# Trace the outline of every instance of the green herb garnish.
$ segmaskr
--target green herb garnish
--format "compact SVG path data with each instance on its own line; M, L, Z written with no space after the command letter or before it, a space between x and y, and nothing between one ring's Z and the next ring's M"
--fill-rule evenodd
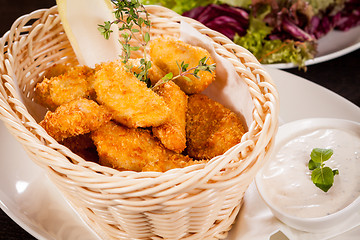
M152 88L153 89L154 89L163 84L164 84L169 81L174 80L180 77L184 77L187 81L191 81L191 79L187 75L191 75L195 77L195 78L199 78L198 74L200 70L201 71L207 71L211 73L211 72L215 70L215 64L211 64L209 65L207 64L208 58L204 57L205 58L200 59L198 65L194 67L188 69L189 64L187 64L183 62L179 65L176 61L179 70L179 74L175 76L171 72L167 74L155 84Z
M116 20L111 22L107 21L102 25L98 24L98 29L105 39L109 39L110 35L113 31L110 29L113 24L119 25L119 29L122 33L121 34L122 39L119 41L123 49L122 55L120 56L127 69L132 69L133 66L126 65L131 56L131 52L134 51L143 50L143 58L140 59L140 66L138 67L141 71L138 73L133 73L139 80L145 82L149 88L151 83L148 77L148 71L151 67L151 62L146 55L145 49L150 40L150 34L149 34L151 25L148 14L144 6L137 0L112 0L116 8L114 12ZM152 87L153 89L171 80L181 77L183 77L189 81L191 80L186 75L192 75L197 78L199 78L198 73L200 71L207 71L212 72L215 68L215 64L209 65L206 63L208 59L205 57L200 60L198 65L189 69L188 68L189 64L182 62L179 66L178 62L179 74L174 77L172 72L167 74ZM132 39L136 39L140 46L133 46L129 44Z
M330 159L330 158L333 154L333 150L331 149L314 148L311 153L310 156L311 158L308 165L309 169L313 171L311 175L311 179L316 186L325 192L327 192L332 186L334 182L334 176L339 174L339 171L337 169L333 170L329 167L325 166L324 162Z
M109 28L114 24L118 25L122 37L119 41L122 46L123 50L121 57L123 63L126 64L130 58L131 52L140 50L141 48L143 51L143 57L140 61L139 69L142 70L138 73L133 74L141 81L145 82L149 87L150 81L147 75L149 70L151 66L151 62L147 58L145 48L150 40L150 25L149 15L142 4L140 4L138 0L119 0L121 1L112 0L113 5L114 4L116 9L114 13L116 20L104 22L104 25L98 25L98 29L105 39L109 39L109 37L112 32L113 31ZM136 40L139 44L139 46L133 46L129 44L132 39ZM132 68L132 66L127 66L128 70Z

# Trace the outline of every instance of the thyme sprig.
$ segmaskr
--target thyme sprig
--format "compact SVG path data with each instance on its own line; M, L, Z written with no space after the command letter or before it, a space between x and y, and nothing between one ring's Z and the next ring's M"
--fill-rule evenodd
M105 39L109 39L110 35L113 31L111 29L112 25L117 24L122 37L119 41L123 49L122 55L120 56L126 68L130 70L134 66L127 64L133 51L143 50L143 58L140 59L140 66L137 68L141 70L138 73L134 72L133 73L139 80L145 82L149 88L151 83L148 77L148 71L151 67L151 63L146 54L146 47L150 40L150 31L151 23L149 19L149 15L144 6L137 0L111 0L114 5L116 10L114 11L115 19L114 21L105 21L103 25L99 23L98 29ZM172 72L167 74L155 84L152 88L153 89L171 80L174 80L181 77L185 78L188 82L192 80L187 75L191 75L197 78L201 78L198 75L199 71L207 71L211 73L215 70L215 64L207 64L208 58L204 57L199 62L197 66L189 68L189 64L182 62L180 65L176 62L179 69L179 74L174 77ZM132 39L136 40L139 44L139 46L133 46L129 44Z
M198 65L190 68L188 70L189 64L183 62L179 65L178 61L176 63L178 67L179 71L178 75L174 76L172 72L171 72L167 74L158 81L151 89L155 89L161 85L174 80L178 78L182 77L188 81L192 80L187 76L191 75L199 79L199 74L198 76L199 71L207 71L211 73L215 70L215 63L213 64L207 64L207 61L210 59L206 57L202 57L204 58L200 59Z
M143 58L141 58L139 67L140 71L139 73L133 73L140 81L144 81L147 85L151 84L148 78L148 71L151 66L151 62L147 58L145 49L150 40L150 35L149 33L151 24L149 19L149 15L143 5L137 0L111 0L115 6L115 11L113 12L115 16L115 21L106 21L103 25L99 24L98 29L105 39L109 39L110 35L113 31L111 29L112 25L117 24L122 37L119 41L122 46L123 51L121 57L122 61L129 70L133 67L127 65L129 59L130 59L132 51L137 51L141 49L143 50ZM131 46L129 42L133 39L138 42L139 46Z

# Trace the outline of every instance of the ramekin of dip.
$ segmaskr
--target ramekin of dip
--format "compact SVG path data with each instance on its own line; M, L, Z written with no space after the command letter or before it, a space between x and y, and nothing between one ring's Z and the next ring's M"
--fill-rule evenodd
M355 214L360 214L360 123L339 119L316 118L300 120L283 125L279 128L274 151L270 160L259 172L255 179L256 186L261 197L278 219L289 226L303 231L316 233L328 231L340 225L344 225ZM333 186L326 192L315 186L311 179L311 171L308 167L311 151L315 148L333 149L333 154L329 160L323 163L333 169L338 169L339 175L335 175Z

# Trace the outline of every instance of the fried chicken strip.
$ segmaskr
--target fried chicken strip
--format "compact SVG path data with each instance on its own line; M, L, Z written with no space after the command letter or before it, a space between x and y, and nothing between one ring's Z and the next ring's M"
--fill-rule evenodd
M58 141L62 141L66 138L88 133L95 130L103 124L111 120L111 115L104 107L100 106L95 102L91 100L80 98L64 104L58 107L54 112L48 111L45 116L43 121L40 122L40 124L47 132L51 136Z
M189 97L188 105L188 109L186 117L187 152L189 156L198 159L210 159L218 155L225 153L228 149L237 144L241 141L241 138L244 133L244 128L241 120L236 114L219 103L214 101L202 94L194 94Z
M185 64L189 64L188 69L198 66L200 60L205 57L209 58L207 62L209 65L214 63L208 51L202 48L193 46L177 39L169 37L164 37L162 38L156 38L151 41L149 45L150 49L150 55L152 62L165 72L167 73L172 72L174 76L179 74L179 69L178 64L180 65L183 61ZM198 73L199 79L189 74L190 81L182 77L181 77L173 81L187 94L201 93L215 78L215 72L211 73L206 71L201 71Z
M178 153L181 153L186 147L186 135L185 131L186 121L186 114L188 97L174 82L170 81L157 87L154 91L163 98L165 102L170 109L171 110L171 114L168 121L162 125L155 127L152 129L154 136L156 136L166 148Z
M196 163L188 157L173 152L163 147L159 141L154 137L151 134L149 130L138 128L128 128L110 121L91 133L91 136L97 148L100 160L100 164L121 170L144 171L165 171L172 168L181 167Z
M52 111L56 109L59 106L63 104L79 98L90 98L94 95L94 91L92 87L92 84L94 80L94 70L86 66L77 66L71 68L64 73L60 75L53 77L47 78L45 77L43 81L37 84L35 90L35 101L40 104L48 108ZM65 71L65 69L53 69L54 72L48 73L48 77L55 73L55 75L60 72Z
M114 120L129 127L143 127L158 126L166 122L169 116L170 112L163 99L145 85L145 83L140 81L129 71L125 67L120 61L103 63L99 68L95 75L95 81L94 86L97 96L98 102L106 106L112 113Z

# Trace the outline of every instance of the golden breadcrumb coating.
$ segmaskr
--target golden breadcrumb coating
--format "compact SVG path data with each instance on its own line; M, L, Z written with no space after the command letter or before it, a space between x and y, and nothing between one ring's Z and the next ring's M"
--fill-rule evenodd
M35 90L35 101L40 104L48 108L53 111L60 105L71 101L80 98L90 98L94 95L94 91L92 87L92 84L94 80L94 70L86 66L77 66L71 68L63 74L54 77L48 78L44 78L43 81L37 84Z
M44 120L39 123L45 129L48 134L58 141L62 141L66 138L88 133L95 130L103 124L111 120L111 114L101 106L100 106L95 102L91 100L80 98L64 104L60 106L53 112L48 111L45 116Z
M189 96L186 123L187 151L190 157L197 159L210 159L218 155L225 153L228 149L237 144L241 141L241 138L244 133L244 128L241 119L236 114L219 103L214 101L202 94L196 94Z
M209 161L207 160L194 160L187 156L181 155L182 154L177 154L169 157L166 161L162 161L150 162L143 167L142 171L149 171L164 172L174 168L182 168L196 164L206 163Z
M145 85L147 84L138 80L132 73L128 71L120 61L103 63L97 72L96 70L94 87L97 95L98 102L106 106L113 115L113 119L129 127L143 127L158 126L164 123L168 119L170 112L163 99Z
M207 62L208 65L213 64L214 62L210 55L208 51L202 48L193 46L177 39L169 37L165 37L161 38L156 38L151 41L149 45L151 61L166 73L172 72L174 76L179 74L179 69L177 63L180 65L183 61L185 64L189 64L188 69L198 66L200 60L205 57L210 59ZM200 71L197 75L201 78L197 78L191 75L188 75L191 81L181 77L173 81L186 93L189 94L199 93L203 91L215 78L215 72L211 73L206 71Z
M185 131L186 121L186 114L188 97L174 82L170 81L166 83L158 86L154 91L163 98L165 102L171 111L171 114L168 121L162 125L152 128L153 133L161 142L165 147L175 152L180 153L186 148L186 135Z
M148 68L148 77L150 80L152 86L156 84L160 79L166 75L166 73L153 63L151 63L151 66L149 70ZM141 72L140 65L140 58L135 58L137 59L129 59L128 62L129 65L132 66L131 71L132 71L138 74Z
M97 148L100 160L100 164L121 170L144 171L152 171L156 169L161 171L165 171L172 168L180 167L191 164L186 162L192 161L191 158L173 152L163 147L161 143L153 136L149 130L138 128L128 128L110 121L102 126L91 134L91 136Z

